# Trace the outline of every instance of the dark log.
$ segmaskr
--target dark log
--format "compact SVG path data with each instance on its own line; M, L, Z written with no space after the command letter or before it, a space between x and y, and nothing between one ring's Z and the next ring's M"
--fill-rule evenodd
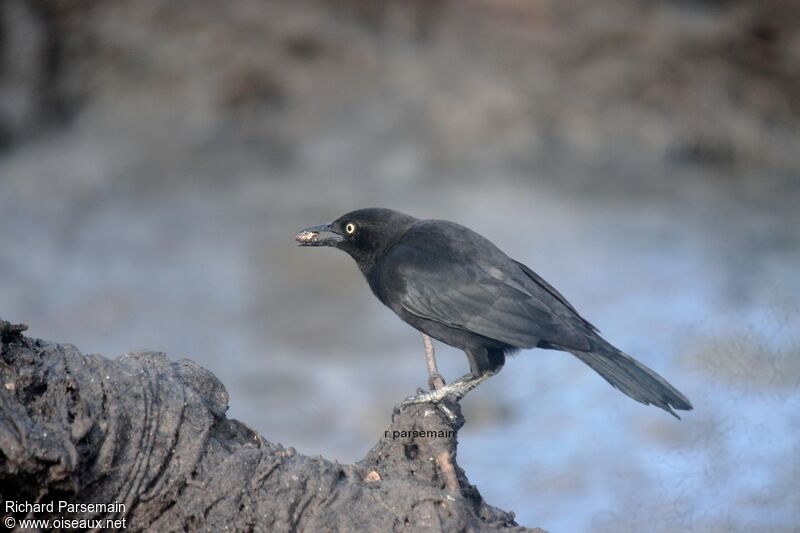
M112 360L99 355L83 355L74 346L27 338L22 333L27 327L0 321L0 494L4 518L103 520L83 526L104 528L123 518L127 530L188 531L200 530L309 531L487 531L530 531L515 524L513 514L488 505L455 462L458 430L464 423L458 405L449 405L453 416L430 404L416 405L397 414L385 434L363 460L348 466L319 457L308 457L268 441L242 423L225 417L229 394L214 375L190 360L170 361L162 352L132 352ZM111 504L104 508L70 509L65 504ZM32 510L21 507L25 502L41 504L51 509ZM9 501L17 507L7 512Z

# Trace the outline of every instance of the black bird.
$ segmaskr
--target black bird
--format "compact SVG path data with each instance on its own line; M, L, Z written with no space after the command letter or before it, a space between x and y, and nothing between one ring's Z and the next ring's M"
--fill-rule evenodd
M692 406L687 398L656 373L604 340L593 325L581 316L561 294L527 266L510 258L486 238L459 224L440 220L421 220L390 209L370 208L353 211L328 224L306 228L295 237L301 246L332 246L345 251L354 259L376 297L407 323L426 335L465 351L471 371L460 379L439 389L421 393L403 403L439 402L448 396L457 400L502 368L506 355L523 348L540 348L567 351L591 367L613 386L637 401L659 407L679 418L672 409L691 410Z

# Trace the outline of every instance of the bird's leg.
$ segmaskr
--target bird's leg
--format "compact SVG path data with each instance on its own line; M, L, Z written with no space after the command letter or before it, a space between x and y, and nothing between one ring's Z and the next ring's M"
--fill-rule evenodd
M495 374L497 371L487 371L477 377L471 373L465 375L451 383L435 390L425 392L421 392L414 396L409 397L399 404L399 407L421 403L438 403L448 398L458 402L469 392Z
M423 333L422 334L429 377L428 382L430 390L434 390L439 389L445 386L445 382L438 370L432 339L427 334Z

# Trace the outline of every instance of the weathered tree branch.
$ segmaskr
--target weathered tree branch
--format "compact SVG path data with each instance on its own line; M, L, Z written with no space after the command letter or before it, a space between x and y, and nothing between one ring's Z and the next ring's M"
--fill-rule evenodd
M3 513L18 521L27 517L89 520L124 519L127 530L160 530L358 531L429 531L526 530L514 523L513 514L488 506L455 462L458 430L464 422L456 405L454 421L432 405L414 405L396 416L387 433L360 462L346 466L318 457L308 457L267 441L240 422L226 418L228 393L215 376L190 360L171 361L162 353L136 351L113 360L97 355L83 355L74 346L25 338L24 327L0 321L0 478ZM116 509L58 510L59 502L90 504L120 502L125 507ZM54 510L5 512L7 502L54 503Z

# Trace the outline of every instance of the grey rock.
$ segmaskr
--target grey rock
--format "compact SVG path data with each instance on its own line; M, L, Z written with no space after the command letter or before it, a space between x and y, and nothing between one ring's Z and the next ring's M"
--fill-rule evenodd
M212 373L189 360L171 361L162 352L132 352L112 360L99 355L83 355L74 346L27 338L21 333L27 328L0 320L0 483L2 500L20 502L123 503L110 511L27 513L27 517L125 520L127 530L185 531L189 530L310 531L530 531L515 524L513 514L488 505L455 462L458 429L464 424L457 405L451 405L453 417L431 405L417 405L396 414L387 432L364 459L351 466L299 454L294 449L271 443L239 421L226 418L228 392ZM421 437L413 432L435 432L436 437ZM15 520L25 519L26 513L16 513Z

